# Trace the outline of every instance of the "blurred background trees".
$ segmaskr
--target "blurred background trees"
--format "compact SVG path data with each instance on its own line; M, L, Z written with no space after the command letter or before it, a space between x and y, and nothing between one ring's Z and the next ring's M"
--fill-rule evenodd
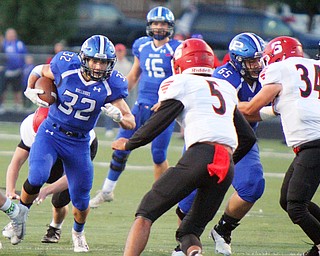
M77 5L82 0L0 0L0 33L3 34L8 27L12 27L16 29L20 39L24 41L27 45L51 45L60 40L66 39L74 33L76 29L72 24L72 20L77 16ZM111 2L121 9L128 17L137 17L144 19L147 12L151 6L160 4L172 8L177 18L182 9L187 5L200 2L212 4L218 4L238 6L243 6L258 9L266 10L267 6L273 4L277 6L288 4L292 13L299 13L308 15L307 31L311 32L315 15L320 14L320 0L267 0L263 1L251 0L161 0L137 0L133 1L125 0L90 0L100 2Z
M76 15L76 6L79 0L27 0L29 1L21 0L0 0L0 30L3 34L8 27L12 27L16 29L20 39L24 41L28 45L51 45L60 40L66 38L69 34L73 33L73 27L68 25L68 21Z

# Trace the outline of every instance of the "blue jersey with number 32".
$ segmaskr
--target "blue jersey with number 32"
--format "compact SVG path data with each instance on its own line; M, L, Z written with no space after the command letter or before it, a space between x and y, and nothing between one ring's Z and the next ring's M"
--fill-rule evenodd
M149 37L141 37L134 42L132 49L133 55L140 60L140 65L141 73L139 83L138 100L137 98L138 103L150 105L157 103L158 99L158 93L159 87L162 81L168 77L172 75L171 60L173 56L175 50L181 42L173 39L168 42L160 47L155 47L153 42L153 38Z
M85 81L80 71L81 63L80 59L77 53L64 51L57 54L50 63L51 72L53 73L58 95L57 100L54 104L50 106L49 119L52 119L55 123L63 125L64 128L73 131L86 133L95 127L97 121L101 110L100 108L105 104L120 98L124 98L128 96L127 82L126 78L120 73L117 71L113 71L110 77L104 81Z

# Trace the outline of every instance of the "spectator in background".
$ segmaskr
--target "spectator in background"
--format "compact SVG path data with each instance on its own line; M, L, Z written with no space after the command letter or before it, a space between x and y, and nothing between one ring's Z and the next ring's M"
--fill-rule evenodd
M0 114L1 114L5 113L5 109L1 106L1 96L3 92L4 88L4 81L5 63L5 56L3 52L2 45L3 45L4 37L1 33L0 36Z
M127 57L127 50L124 44L119 43L115 45L117 60L117 61L115 65L115 69L122 73L122 74L126 76L129 72L132 66L132 62L129 61ZM109 118L105 118L105 125L106 131L105 133L106 137L113 137L114 135L113 129L114 125L114 122ZM131 90L129 95L126 101L129 106L132 107L137 97L137 92L136 87L132 90Z
M66 50L64 49L65 47L65 43L62 41L58 42L54 45L54 55L63 50ZM46 63L47 64L49 64L53 57L54 56L51 56L47 58Z
M11 88L14 93L14 97L15 109L22 109L22 93L23 89L22 84L23 68L25 64L24 58L27 51L25 44L20 40L18 38L16 30L12 28L8 28L6 31L5 36L2 47L3 47L3 51L6 55L5 60L4 84L0 99L0 107L1 107L6 98L7 89Z
M117 62L115 65L116 70L120 71L122 74L127 75L129 72L132 66L132 62L129 61L127 57L127 50L124 44L119 43L115 45L116 54L117 58Z
M34 60L33 56L29 54L28 53L25 57L25 64L23 70L22 85L23 91L27 88L27 84L29 75L34 67L35 67ZM33 105L32 102L25 97L23 97L23 103L24 107L29 108Z

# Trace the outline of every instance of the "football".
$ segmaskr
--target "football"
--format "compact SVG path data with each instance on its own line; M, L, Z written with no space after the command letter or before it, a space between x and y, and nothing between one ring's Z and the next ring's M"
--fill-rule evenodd
M40 77L36 82L35 84L35 88L38 89L42 89L44 92L44 94L39 94L39 98L44 101L51 105L55 102L57 98L56 87L51 79L50 79L46 77Z

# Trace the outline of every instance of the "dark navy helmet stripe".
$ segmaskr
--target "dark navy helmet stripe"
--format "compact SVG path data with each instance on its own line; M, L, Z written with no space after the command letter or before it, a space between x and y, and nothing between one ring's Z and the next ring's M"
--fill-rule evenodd
M243 33L249 36L254 42L256 46L258 52L259 52L263 51L260 41L255 37L257 36L255 36L251 33Z

